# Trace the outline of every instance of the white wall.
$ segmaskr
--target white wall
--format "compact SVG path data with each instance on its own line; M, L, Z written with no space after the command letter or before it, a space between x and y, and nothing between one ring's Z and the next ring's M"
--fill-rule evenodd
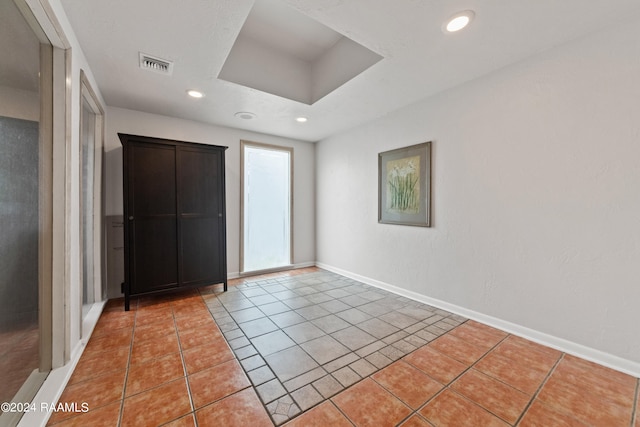
M0 116L9 117L34 121L39 121L40 111L39 100L39 96L38 92L28 91L0 85Z
M619 28L601 32L557 48L401 110L359 128L319 142L316 148L317 180L317 260L321 264L372 279L527 328L632 362L636 369L640 364L640 309L640 190L640 22L629 22ZM433 141L433 228L377 224L377 153L426 141Z
M314 145L310 143L185 120L124 109L109 107L106 114L107 118L105 149L106 215L121 215L123 211L122 178L122 149L117 133L121 133L163 138L217 145L228 146L226 153L227 256L229 277L237 276L239 271L240 245L240 139L294 148L294 264L299 265L312 264L315 260L315 191L314 184L315 166ZM109 289L109 297L120 296L120 289Z

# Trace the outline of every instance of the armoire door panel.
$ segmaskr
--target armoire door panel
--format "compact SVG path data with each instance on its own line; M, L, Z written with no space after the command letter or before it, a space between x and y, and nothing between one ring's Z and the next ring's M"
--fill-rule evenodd
M176 250L177 244L177 228L175 216L167 216L153 218L135 219L132 228L132 239L131 252L133 293L138 293L174 287L178 286L178 258Z
M216 215L221 212L220 201L220 181L221 159L222 153L218 151L197 150L188 148L181 148L178 153L178 168L180 172L178 176L179 194L179 205L181 214Z
M130 195L130 213L135 216L148 215L176 214L176 155L174 147L166 147L156 144L136 143L131 146L130 157L130 164L135 165L130 171Z
M182 258L182 281L186 284L197 282L214 281L221 276L220 259L219 254L220 252L219 244L221 237L219 231L219 225L220 219L216 217L201 217L197 218L181 218Z

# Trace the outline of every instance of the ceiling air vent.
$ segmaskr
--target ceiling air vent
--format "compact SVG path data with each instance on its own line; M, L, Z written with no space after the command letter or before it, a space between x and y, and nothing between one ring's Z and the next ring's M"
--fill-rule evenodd
M151 56L140 52L139 55L139 64L140 68L147 70L153 71L158 73L167 75L171 75L173 70L173 62L163 59Z

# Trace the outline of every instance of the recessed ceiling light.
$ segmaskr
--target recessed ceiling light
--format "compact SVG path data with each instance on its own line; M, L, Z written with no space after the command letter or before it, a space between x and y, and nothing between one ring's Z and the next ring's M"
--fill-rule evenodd
M192 97L196 98L200 98L204 97L204 94L201 92L194 90L188 90L187 93Z
M235 112L235 117L237 117L246 120L250 120L256 117L256 116L254 113L250 112L237 112L236 114Z
M473 20L475 14L472 10L468 10L456 14L449 19L443 26L443 31L446 33L456 32L464 28Z
M302 123L307 122L308 119L305 117L297 117L295 120L298 122Z

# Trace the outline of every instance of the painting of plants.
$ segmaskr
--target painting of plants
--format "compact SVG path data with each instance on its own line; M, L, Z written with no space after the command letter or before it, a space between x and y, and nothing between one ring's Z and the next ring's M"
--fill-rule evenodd
M378 153L378 223L427 227L431 227L431 149L432 141L413 145Z
M397 212L404 213L417 213L420 205L420 179L419 156L414 156L397 160L387 161L387 209Z

